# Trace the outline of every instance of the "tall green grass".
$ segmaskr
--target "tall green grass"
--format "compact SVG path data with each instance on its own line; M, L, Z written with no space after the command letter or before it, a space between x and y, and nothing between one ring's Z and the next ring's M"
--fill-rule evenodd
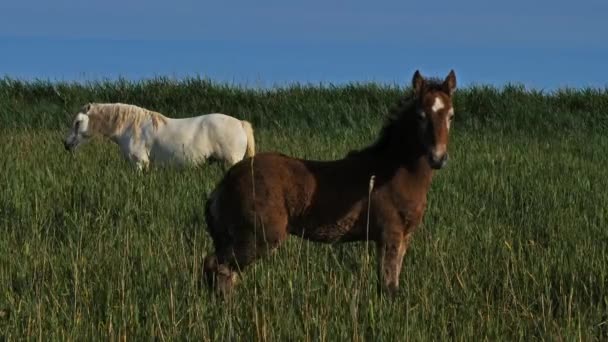
M78 109L87 102L122 102L135 104L158 111L173 117L183 117L213 112L222 112L251 120L257 127L272 128L309 128L328 127L336 129L345 127L354 128L367 123L382 120L385 113L406 90L397 86L387 86L370 83L339 86L325 85L293 85L285 88L255 89L218 84L206 79L194 78L179 80L160 78L136 82L127 80L80 83L59 83L44 81L26 82L5 78L0 81L0 127L19 128L63 129ZM455 99L460 129L497 129L503 131L515 132L527 129L539 130L608 128L605 109L608 105L608 89L565 89L553 92L527 90L517 85L510 85L503 88L479 86L459 90Z
M405 259L398 296L393 302L376 294L375 252L360 244L326 246L291 238L277 253L248 270L234 297L224 303L200 286L202 256L212 249L202 213L206 198L226 169L217 163L187 170L155 169L139 175L120 156L116 146L97 138L72 156L63 151L62 140L73 113L86 101L135 103L176 117L220 111L253 121L259 151L273 150L305 158L334 159L371 142L384 121L384 115L404 89L371 84L340 86L296 86L266 90L243 89L198 79L102 82L89 84L27 83L5 79L0 84L0 314L0 337L11 340L24 338L86 340L104 338L156 339L369 340L531 340L605 340L608 336L608 240L607 119L608 92L604 90L565 90L553 93L526 90L516 86L467 88L458 91L448 167L437 173L429 197L429 209Z

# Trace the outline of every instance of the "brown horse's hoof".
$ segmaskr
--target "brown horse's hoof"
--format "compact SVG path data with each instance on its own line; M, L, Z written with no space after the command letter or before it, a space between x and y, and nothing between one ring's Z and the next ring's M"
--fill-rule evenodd
M206 284L209 288L216 291L216 293L223 297L229 297L237 280L237 273L233 271L226 265L219 263L215 255L205 256L203 263L203 277Z
M221 297L226 298L230 297L233 291L234 286L237 280L237 276L236 272L232 271L228 266L224 265L219 265L217 270L216 277L216 284L215 282L217 292Z
M215 283L216 274L218 270L218 263L216 255L207 255L203 261L203 277L204 281L209 288L213 288Z
M387 290L387 295L391 300L395 300L397 298L399 289L397 286L393 285L391 285Z
M391 300L393 300L397 298L399 288L397 285L393 284L383 284L378 286L378 291L381 296L383 295L387 298Z

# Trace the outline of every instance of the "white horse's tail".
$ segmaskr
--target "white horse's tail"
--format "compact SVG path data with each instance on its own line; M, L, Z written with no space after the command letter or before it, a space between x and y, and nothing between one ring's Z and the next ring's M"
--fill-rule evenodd
M241 120L241 123L247 137L247 145L246 152L244 157L251 157L255 155L255 145L254 134L252 126L249 122L245 120Z

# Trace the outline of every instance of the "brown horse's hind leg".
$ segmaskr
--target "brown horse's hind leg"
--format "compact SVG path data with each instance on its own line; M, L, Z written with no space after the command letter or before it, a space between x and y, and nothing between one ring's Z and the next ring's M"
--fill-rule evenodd
M228 242L221 243L223 240L216 236L214 242L216 249L216 254L207 256L204 261L204 276L207 283L211 288L215 288L221 295L226 296L230 294L238 279L238 275L243 272L245 268L260 258L279 247L282 242L287 238L286 217L278 217L273 221L266 221L273 223L264 225L258 229L247 230L247 229L235 231L232 239Z
M274 215L276 216L266 218L264 223L260 220L258 225L239 231L233 242L232 252L229 260L232 268L241 272L248 266L257 260L264 257L277 249L288 236L287 229L287 220L286 215Z
M395 296L399 286L399 276L401 271L403 259L409 245L411 233L408 233L402 236L396 236L392 239L378 243L378 270L381 289L392 297Z

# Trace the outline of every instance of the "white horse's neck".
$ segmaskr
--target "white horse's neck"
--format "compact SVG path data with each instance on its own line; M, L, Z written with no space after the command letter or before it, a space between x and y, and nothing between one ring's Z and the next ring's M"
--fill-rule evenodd
M98 116L90 116L90 123L89 125L90 133L94 135L99 135L107 138L118 144L122 142L133 140L140 140L145 133L146 128L154 124L152 116L139 121L125 124L124 123L119 126L116 125L116 122L105 120L106 118Z

